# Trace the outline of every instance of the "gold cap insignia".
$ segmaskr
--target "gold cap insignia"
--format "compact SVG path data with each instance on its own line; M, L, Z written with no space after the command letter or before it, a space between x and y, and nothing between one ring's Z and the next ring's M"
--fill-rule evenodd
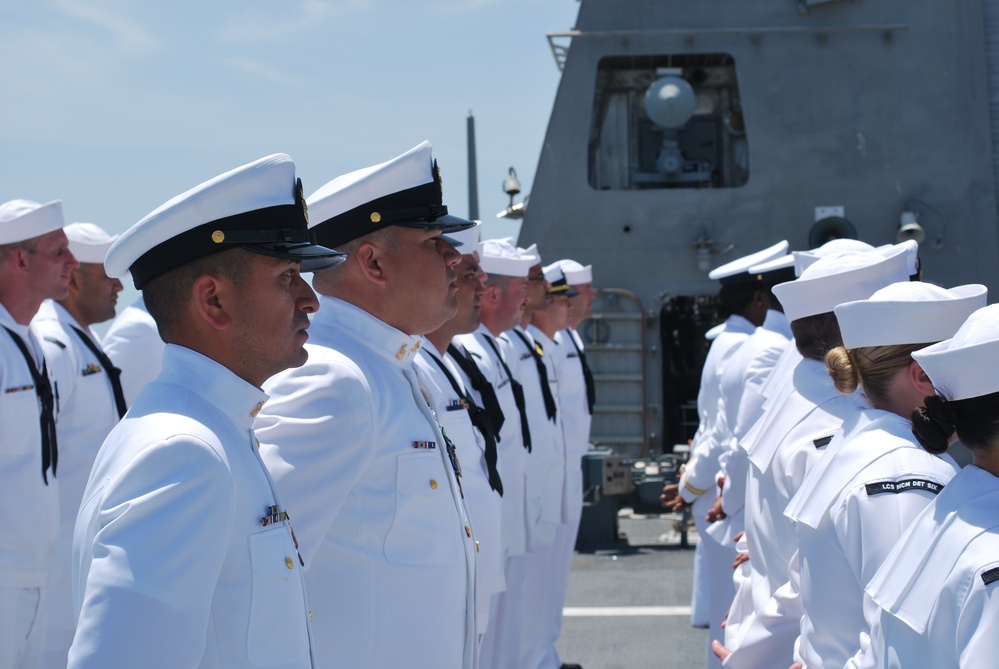
M379 223L381 220L381 216L379 212L372 212L370 216L370 218L371 222L375 223Z
M225 234L220 230L216 230L212 233L211 237L214 243L219 244L223 242L225 238Z

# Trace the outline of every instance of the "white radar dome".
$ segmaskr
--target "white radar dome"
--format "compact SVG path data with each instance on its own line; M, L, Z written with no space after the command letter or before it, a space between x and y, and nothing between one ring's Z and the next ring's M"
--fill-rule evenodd
M696 95L691 85L681 77L673 76L663 76L651 84L645 93L645 106L647 114L653 122L664 128L677 128L685 124L694 113L696 106Z

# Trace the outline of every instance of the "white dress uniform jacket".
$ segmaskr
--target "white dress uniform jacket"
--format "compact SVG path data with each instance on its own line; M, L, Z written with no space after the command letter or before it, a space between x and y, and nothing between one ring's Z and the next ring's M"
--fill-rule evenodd
M797 525L801 574L800 590L805 610L795 659L810 669L841 668L857 653L870 631L864 615L864 588L882 564L905 529L953 477L957 470L951 459L934 456L914 443L909 422L896 414L871 408L849 417L819 463L812 469L785 513Z
M753 608L757 612L767 611L769 615L742 622L738 647L725 661L725 668L790 665L792 658L794 641L798 635L801 603L797 593L785 591L778 596L778 589L797 577L792 572L792 561L797 562L797 539L794 524L783 515L788 504L845 419L863 408L863 400L859 392L844 396L837 392L822 362L803 358L793 371L792 390L778 401L753 430L753 441L748 445L750 463L745 506L746 537L750 556ZM786 600L771 601L775 596L791 598Z
M106 354L121 371L120 381L127 404L131 406L138 394L146 384L156 378L161 368L163 350L165 345L159 335L155 322L146 309L141 296L136 302L122 310L114 320L102 340L102 346Z
M878 618L873 628L869 666L898 669L967 669L992 666L999 655L999 567L999 478L970 464L958 472L943 491L913 522L867 587L867 592L876 605Z
M474 650L474 539L445 441L416 378L413 360L423 340L404 334L348 302L325 296L310 328L309 361L302 367L283 371L264 384L272 399L255 421L262 456L295 514L297 531L306 564L306 581L314 614L319 667L471 667Z
M46 659L56 666L65 666L67 653L76 628L72 602L72 541L76 519L93 463L102 444L119 419L110 379L100 360L84 343L74 328L88 336L94 345L100 347L99 341L90 329L82 326L57 301L45 300L30 325L40 344L59 394L59 413L57 428L59 451L58 470L60 505L60 528L47 590L47 608Z
M148 668L312 667L311 636L302 570L283 504L259 456L251 421L268 396L219 364L187 348L171 345L165 348L162 374L147 386L101 448L85 492L74 535L74 599L79 621L68 662L73 669L137 666Z
M444 431L455 445L461 465L461 477L465 505L473 525L476 542L475 569L475 605L476 639L480 638L488 625L491 596L505 589L503 566L504 560L501 541L501 496L490 487L485 455L485 442L481 434L474 426L463 402L439 366L443 364L462 392L467 395L467 389L458 370L448 357L435 350L431 342L426 340L414 361L421 385L428 392L433 410Z
M691 451L691 457L680 480L680 493L684 500L691 504L697 497L707 494L712 504L717 496L716 480L720 469L719 459L726 446L713 440L716 421L718 420L722 389L721 384L723 371L738 349L757 328L742 316L732 315L726 320L724 330L715 338L710 347L703 366L697 402L700 423Z

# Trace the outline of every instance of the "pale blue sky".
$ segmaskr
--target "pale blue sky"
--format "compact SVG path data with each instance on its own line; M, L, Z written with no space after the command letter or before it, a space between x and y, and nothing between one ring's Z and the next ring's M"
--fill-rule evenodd
M446 202L454 213L467 216L466 118L470 109L476 117L480 215L487 223L486 238L512 233L517 229L494 218L509 202L500 185L513 165L528 193L560 76L544 33L571 29L578 9L577 0L314 0L225 2L97 0L0 0L0 199L62 200L67 221L89 221L118 233L169 198L217 174L270 153L285 152L294 157L307 194L339 174L389 159L428 138L442 169Z

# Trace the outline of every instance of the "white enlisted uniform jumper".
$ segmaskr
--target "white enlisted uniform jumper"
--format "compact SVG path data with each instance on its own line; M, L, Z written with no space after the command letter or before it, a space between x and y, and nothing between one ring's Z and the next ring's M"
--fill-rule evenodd
M999 478L970 464L958 472L948 485L912 523L866 588L876 608L870 651L861 666L894 669L968 669L992 666L999 654L999 530Z
M81 339L75 328L89 338L95 347L101 346L91 329L81 326L57 301L45 300L32 321L31 327L44 352L49 371L56 384L59 396L59 415L57 425L59 451L58 470L60 505L60 528L47 590L47 625L45 651L45 666L54 669L66 666L66 659L76 628L73 612L72 587L72 542L76 519L94 460L103 442L120 419L108 371Z
M473 525L476 543L475 568L475 607L476 643L480 645L488 623L492 596L504 589L503 554L501 541L502 497L490 487L485 451L485 442L481 434L474 426L463 401L439 366L444 366L463 394L467 397L467 387L456 365L446 356L437 351L429 340L425 341L414 361L421 386L427 391L435 414L444 431L456 447L461 466L461 479L465 505ZM474 660L478 666L478 652Z
M145 307L142 297L121 311L114 320L102 339L102 346L106 354L121 371L121 383L126 402L130 407L144 386L159 374L162 362L162 353L165 345L160 337L154 320Z
M74 602L80 620L68 659L71 669L121 667L164 668L260 668L305 669L313 666L309 614L301 565L282 501L260 458L251 422L268 396L211 359L184 347L167 345L162 374L144 389L124 419L116 426L98 453L79 514L73 544Z
M848 418L820 461L811 471L785 513L797 526L801 575L800 590L805 611L794 659L810 669L842 668L855 656L870 631L863 610L864 588L891 551L901 534L957 472L949 457L936 457L915 444L909 421L891 412L870 408Z
M806 477L846 418L860 410L863 400L859 394L843 395L838 393L823 363L805 357L792 371L793 389L775 401L773 407L753 429L753 440L750 446L745 512L746 536L750 560L754 617L742 622L738 646L723 664L728 668L790 665L792 660L794 641L798 636L801 605L799 593L779 588L796 580L797 540L794 524L782 514Z
M454 340L455 345L470 356L495 391L504 417L503 425L499 432L499 470L504 489L502 501L502 531L505 556L505 590L495 595L481 655L484 666L499 669L518 666L520 644L520 601L509 589L511 585L521 583L524 578L528 545L526 509L526 473L527 461L532 455L527 453L523 443L520 414L515 401L510 378L489 342L493 342L505 362L513 354L506 350L507 343L494 337L483 324L473 333L458 335ZM482 405L482 397L473 391L473 397Z
M531 345L538 344L543 351L542 362L545 366L548 386L556 408L555 420L549 420L545 411L536 364L517 332L525 332L519 328L504 335L510 342L519 367L512 369L526 387L535 386L534 397L528 400L529 418L532 440L532 451L528 459L527 482L528 492L529 527L534 519L535 534L543 534L543 538L532 542L527 573L520 587L523 610L521 621L522 654L520 666L535 669L559 668L553 649L559 635L564 594L560 586L567 578L558 532L563 518L563 487L565 483L565 445L562 425L561 378L565 351L535 326L531 324L525 333ZM532 496L539 505L537 514L530 512ZM536 424L544 428L538 432L546 441L539 442L535 434Z
M48 486L42 478L40 406L33 379L25 358L5 329L0 329L0 472L3 494L7 501L4 520L0 527L0 667L40 667L44 641L46 586L59 529L59 481L50 468L47 474ZM37 357L40 371L42 353L28 327L16 323L5 308L0 304L0 325L13 331Z
M314 614L318 667L471 667L474 653L474 539L445 441L416 378L413 360L423 340L403 333L344 300L323 296L310 330L309 362L274 376L263 387L273 397L255 421L263 458L291 508L306 567L306 580Z

